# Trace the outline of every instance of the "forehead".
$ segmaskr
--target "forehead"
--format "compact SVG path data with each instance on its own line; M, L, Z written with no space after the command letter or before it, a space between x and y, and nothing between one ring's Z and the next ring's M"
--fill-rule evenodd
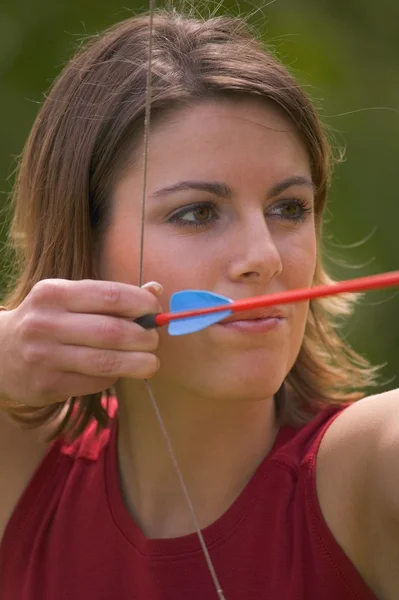
M275 156L278 151L281 157L302 159L307 153L298 130L290 118L277 106L269 102L255 99L213 100L205 101L177 111L170 115L168 119L156 127L150 136L153 140L153 159L158 158L157 147L160 152L167 147L169 152L176 151L197 155L198 159L206 157L198 155L198 151L231 154L236 151L241 152L244 161L245 151L252 149L251 155L261 150Z
M199 178L206 177L248 180L252 178L276 180L295 175L310 176L310 167L308 154L300 134L291 119L278 107L261 99L249 99L222 99L202 101L197 104L176 110L160 122L153 121L153 126L149 136L149 154L148 158L149 182L166 185L176 180L176 177L186 178L191 177ZM138 151L135 159L136 168L142 166L142 152Z
M242 99L238 96L229 98L213 98L205 99L177 109L170 113L154 131L158 136L173 132L182 134L184 130L203 130L203 125L207 126L208 121L213 127L215 121L220 122L221 129L228 120L230 127L234 121L237 127L253 127L285 132L297 132L296 127L291 118L275 103L262 98L243 96Z

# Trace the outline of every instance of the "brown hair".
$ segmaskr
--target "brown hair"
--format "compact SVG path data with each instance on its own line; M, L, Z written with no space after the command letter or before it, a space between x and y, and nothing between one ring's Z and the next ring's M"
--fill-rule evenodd
M133 145L141 142L145 105L149 36L149 16L143 15L122 22L90 40L69 63L55 82L38 115L22 156L14 193L15 210L10 237L16 260L17 272L6 301L9 308L17 307L38 281L47 278L83 279L96 277L94 258L94 244L107 224L110 190L132 153ZM315 201L316 223L319 246L315 284L332 283L322 264L320 243L323 213L329 181L332 157L326 133L311 101L285 67L256 39L244 20L227 16L202 19L166 11L157 11L154 17L152 71L152 123L172 109L209 97L256 96L278 104L296 125L308 150L316 193ZM326 404L355 401L365 395L361 390L373 383L376 371L339 336L337 327L339 318L351 313L355 297L347 296L311 301L304 340L295 364L286 380L296 398L284 407L285 420L299 424L310 418L311 412ZM99 394L69 400L70 407L53 437L67 431L72 438L80 434L91 418L95 417L101 427L107 424L107 416ZM48 422L60 413L62 404L35 409L27 406L9 407L9 413L18 422L33 426Z

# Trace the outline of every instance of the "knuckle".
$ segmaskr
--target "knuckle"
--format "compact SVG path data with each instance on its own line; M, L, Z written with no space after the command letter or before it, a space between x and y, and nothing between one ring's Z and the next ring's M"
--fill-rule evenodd
M59 279L44 279L35 284L31 292L31 302L35 305L36 304L49 303L54 303L59 301L65 286L65 282Z
M103 300L105 304L112 307L117 305L120 301L121 297L121 290L117 283L113 282L107 282L103 290Z
M19 332L22 340L31 340L38 337L46 331L48 330L52 323L42 315L38 310L34 310L25 315L22 320L19 327Z
M109 318L105 318L102 322L100 330L100 335L102 339L110 344L120 342L123 336L125 327L123 322L121 320Z
M120 368L120 361L117 356L109 352L98 352L96 359L96 369L100 375L109 375L117 372Z
M31 339L33 337L37 334L38 329L40 329L40 320L37 313L33 312L25 315L21 322L19 326L19 334L22 340L22 341Z
M21 353L24 361L26 363L29 365L38 365L44 363L48 357L48 353L46 348L42 345L30 343L27 343L23 345Z

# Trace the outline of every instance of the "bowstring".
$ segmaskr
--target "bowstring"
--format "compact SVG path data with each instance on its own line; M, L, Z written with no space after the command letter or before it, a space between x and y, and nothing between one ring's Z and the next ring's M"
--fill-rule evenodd
M146 83L146 93L144 123L143 158L143 182L141 204L141 219L140 242L138 287L142 287L143 273L144 241L144 231L145 209L147 191L149 134L151 110L152 86L152 65L153 43L153 25L156 0L149 0L149 32L148 61ZM146 386L152 406L158 422L173 466L178 477L179 483L189 510L195 530L201 546L204 557L216 591L220 600L225 600L225 598L199 524L198 519L174 451L157 403L149 381L145 379L144 382Z
M152 84L152 64L153 42L153 25L156 0L149 0L149 35L148 58L146 81L146 92L145 105L144 128L143 151L143 182L141 204L141 220L139 266L138 287L142 287L143 271L144 239L144 230L145 208L147 191L148 169L148 161L149 133L151 110Z

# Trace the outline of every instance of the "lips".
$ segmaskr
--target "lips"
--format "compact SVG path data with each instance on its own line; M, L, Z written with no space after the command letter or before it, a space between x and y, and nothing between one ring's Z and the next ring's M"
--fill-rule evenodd
M276 307L272 308L254 309L250 311L246 311L238 312L219 322L222 324L237 321L244 321L264 319L271 318L284 318L283 312Z

